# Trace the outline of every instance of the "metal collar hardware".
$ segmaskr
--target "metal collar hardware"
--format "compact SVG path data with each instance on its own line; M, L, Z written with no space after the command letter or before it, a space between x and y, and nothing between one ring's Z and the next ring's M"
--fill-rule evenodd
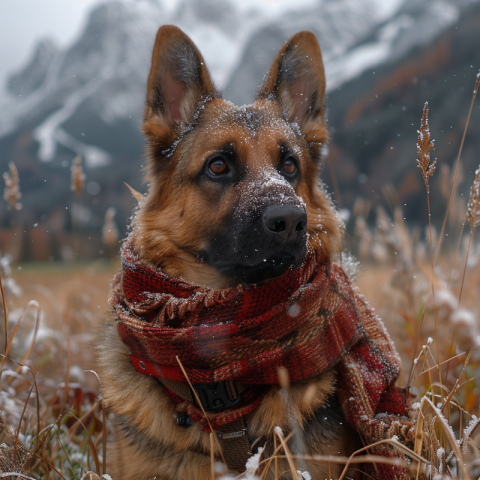
M205 411L209 412L214 411L220 411L237 406L241 403L242 398L237 389L234 381L221 381L216 383L202 384L196 384L192 386L195 389Z
M239 431L227 433L223 433L217 432L218 439L219 438L223 440L232 439L242 437L247 435L247 429L245 428Z

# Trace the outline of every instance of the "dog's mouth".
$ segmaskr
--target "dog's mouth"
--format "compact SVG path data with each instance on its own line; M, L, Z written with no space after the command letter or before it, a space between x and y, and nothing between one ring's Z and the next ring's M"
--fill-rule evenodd
M263 282L277 277L281 275L289 268L296 265L296 261L293 255L286 252L281 252L273 255L254 265L239 264L226 266L221 269L222 273L230 277L234 277L238 279L239 283L247 283L251 284Z
M275 205L270 205L254 218L244 217L235 217L224 222L223 228L213 233L211 240L206 244L206 248L198 253L197 258L214 268L222 278L223 284L230 286L235 286L241 284L255 284L270 280L280 276L290 267L298 267L304 262L307 250L307 235L306 230L307 218L305 210L293 205Z

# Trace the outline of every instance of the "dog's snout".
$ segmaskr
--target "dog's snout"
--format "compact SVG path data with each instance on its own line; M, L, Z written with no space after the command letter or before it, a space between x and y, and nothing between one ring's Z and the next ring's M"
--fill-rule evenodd
M264 225L267 234L272 238L280 242L291 241L295 239L300 233L305 231L307 224L307 213L302 209L292 205L283 206L279 205L274 205L266 208L263 214Z

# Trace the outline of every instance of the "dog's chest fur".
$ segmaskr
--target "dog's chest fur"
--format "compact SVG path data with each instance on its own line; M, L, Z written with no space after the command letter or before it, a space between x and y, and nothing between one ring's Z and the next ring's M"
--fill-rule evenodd
M134 367L130 359L128 350L118 337L114 321L106 321L100 352L105 405L110 412L115 432L115 443L109 451L109 469L114 479L122 480L171 479L184 478L204 480L211 479L210 436L201 431L201 425L197 423L188 428L181 427L176 423L177 408L157 379L140 374ZM265 457L271 456L274 449L272 434L274 427L280 427L285 436L293 432L288 444L293 455L307 456L316 455L348 455L355 450L354 434L346 424L335 394L335 373L330 371L306 382L292 384L288 392L277 386L272 386L257 409L247 417L248 437L252 441L260 437L261 443L266 444ZM298 460L297 467L310 472L313 478L328 478L329 470L334 479L341 471L339 465ZM280 460L280 471L289 470L285 460ZM218 460L221 456L217 445L213 452ZM267 478L275 478L273 469ZM308 405L305 401L307 395L311 400Z

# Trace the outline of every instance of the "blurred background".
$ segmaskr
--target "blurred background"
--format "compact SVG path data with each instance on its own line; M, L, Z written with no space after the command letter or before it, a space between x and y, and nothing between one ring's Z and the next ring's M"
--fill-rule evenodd
M372 205L385 203L385 188L402 206L409 225L426 223L426 198L422 178L415 168L417 132L424 102L429 101L431 130L437 146L433 153L445 167L455 162L480 61L480 1L474 0L310 0L297 1L245 0L126 0L122 1L74 0L19 0L0 4L0 171L7 172L12 161L18 170L22 210L7 209L6 201L0 206L0 248L18 261L67 261L75 258L72 235L81 233L83 259L108 258L110 254L101 238L106 211L114 206L119 234L122 238L134 203L124 181L143 193L146 188L141 181L145 142L140 132L147 74L156 30L161 24L173 23L185 30L199 47L224 97L240 105L251 102L276 52L289 37L301 29L311 29L319 39L326 67L328 98L328 118L332 141L322 176L345 220L349 219L355 200L360 196ZM461 159L463 170L458 178L471 178L478 162L480 106L476 104ZM71 164L76 155L81 155L85 186L76 196L71 189ZM441 196L431 205L434 222L441 222L447 199ZM470 182L459 183L459 195L468 193ZM354 224L347 225L350 238Z

